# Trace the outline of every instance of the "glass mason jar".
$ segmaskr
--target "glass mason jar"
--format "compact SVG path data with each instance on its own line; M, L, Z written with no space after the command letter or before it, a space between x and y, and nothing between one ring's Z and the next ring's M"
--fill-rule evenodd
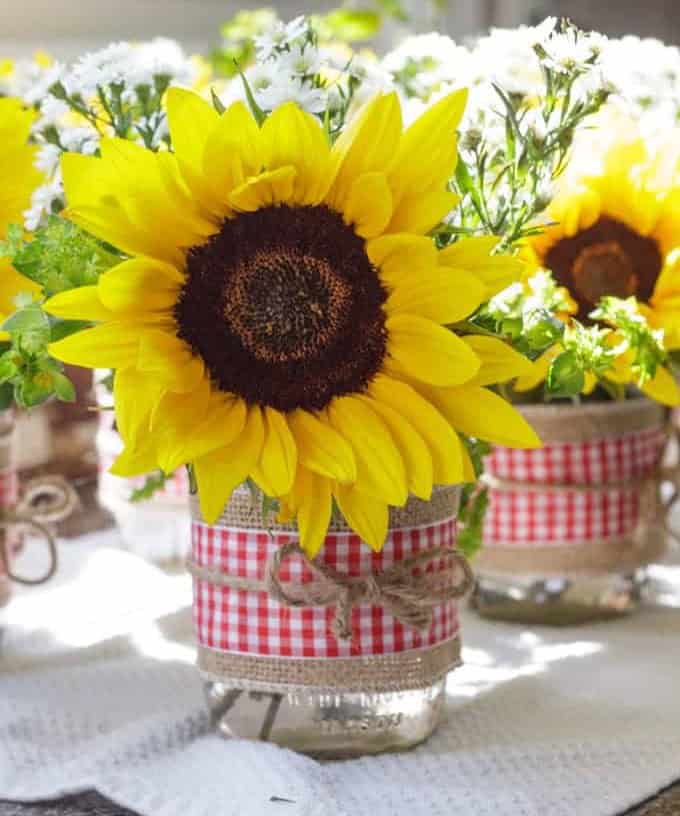
M195 496L191 499L193 552L190 569L194 576L194 613L198 644L198 661L213 722L221 735L267 740L317 757L338 758L408 748L425 740L437 726L444 706L446 674L461 662L457 600L473 583L468 565L455 549L456 519L459 495L457 488L438 489L429 503L411 499L404 509L392 510L388 537L382 552L374 553L339 519L333 519L324 547L312 563L300 551L294 526L263 523L260 504L245 487L238 489L215 526L204 523ZM410 598L422 592L423 604L404 603L401 591L407 584Z
M620 402L587 403L580 405L526 405L519 408L545 443L541 449L519 451L496 446L487 459L485 479L489 490L489 504L484 529L484 544L474 563L478 582L470 602L473 608L486 617L528 623L569 624L616 617L637 609L646 583L646 567L661 557L666 548L665 518L667 508L662 496L660 467L667 439L664 408L643 398Z

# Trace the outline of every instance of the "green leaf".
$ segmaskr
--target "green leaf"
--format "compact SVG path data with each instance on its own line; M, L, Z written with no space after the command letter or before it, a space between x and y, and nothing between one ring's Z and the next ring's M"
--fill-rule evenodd
M338 39L348 43L370 39L377 34L381 26L381 16L377 12L364 9L341 8L330 12L323 17L321 23L324 35L329 39Z
M134 489L129 498L132 503L140 502L152 498L154 494L163 488L172 474L168 475L159 470L146 476L144 484L139 488Z
M16 312L7 319L1 328L11 334L17 334L27 332L41 331L47 329L49 332L49 321L45 313L36 305L31 305Z
M0 383L4 384L16 376L19 372L19 368L15 359L16 355L12 352L7 352L0 357Z
M14 403L14 388L12 384L8 382L0 385L0 410L8 410Z
M585 384L585 373L574 350L562 352L552 363L548 371L546 382L549 392L556 396L574 396L581 392Z
M224 113L226 109L218 96L213 88L211 86L211 97L212 103L214 108L220 116Z
M249 84L243 72L239 72L243 84L247 102L258 125L261 126L266 118L266 114L258 105L255 99Z
M52 378L55 394L61 401L68 402L75 402L76 398L76 393L74 385L68 377L61 373L52 373Z
M55 342L80 331L91 327L92 325L89 321L75 320L59 320L54 322L51 328L51 342Z

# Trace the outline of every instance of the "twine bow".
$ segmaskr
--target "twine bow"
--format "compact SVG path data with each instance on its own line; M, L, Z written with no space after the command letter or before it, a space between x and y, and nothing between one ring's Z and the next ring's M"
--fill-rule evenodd
M399 561L383 571L365 576L353 577L342 574L330 566L309 560L297 542L289 542L275 549L266 562L263 581L227 575L217 570L201 566L190 560L188 570L197 578L230 588L251 591L266 591L272 599L285 606L293 608L320 606L334 606L335 612L332 629L334 635L341 640L352 639L351 612L356 605L369 603L381 606L402 623L413 627L420 631L426 631L432 623L434 609L442 603L463 597L475 583L473 573L465 557L453 547L440 547L423 551L410 558ZM280 572L284 561L294 555L301 556L316 578L308 583L281 581ZM427 567L443 560L452 562L436 572L427 572Z
M22 499L13 507L0 508L0 532L4 533L0 538L0 567L10 579L20 584L33 586L45 583L55 574L58 564L56 540L48 525L58 522L68 517L78 504L78 498L73 488L60 476L41 476L28 481L24 487ZM48 550L49 566L42 576L35 578L22 577L12 571L9 549L9 533L16 531L29 531L45 541Z

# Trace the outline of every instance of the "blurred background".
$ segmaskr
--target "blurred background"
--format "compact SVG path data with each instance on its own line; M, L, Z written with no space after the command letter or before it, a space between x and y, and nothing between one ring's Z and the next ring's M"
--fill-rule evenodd
M0 54L6 57L23 57L39 49L47 50L60 60L68 59L116 39L140 39L161 35L175 38L192 51L206 51L206 44L216 43L220 24L240 8L257 7L267 4L257 0L101 0L0 0ZM615 4L590 0L404 0L411 19L410 28L420 31L436 28L458 39L492 25L505 26L536 22L548 15L567 15L584 29L594 28L612 36L627 33L658 37L669 43L680 41L680 4L675 0L619 0ZM280 0L274 5L284 19L303 12L320 11L339 5L331 0ZM399 32L397 23L390 23L381 33L382 45L388 45Z

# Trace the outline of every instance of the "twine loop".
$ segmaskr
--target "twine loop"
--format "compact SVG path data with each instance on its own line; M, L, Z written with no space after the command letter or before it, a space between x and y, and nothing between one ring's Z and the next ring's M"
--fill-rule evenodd
M400 622L425 632L432 623L434 609L440 604L463 597L472 587L474 578L471 568L465 557L456 548L444 546L426 550L396 563L382 571L355 577L340 573L332 567L309 559L296 541L277 546L266 562L263 581L232 576L190 561L188 565L189 570L196 578L229 588L250 591L266 591L272 599L285 606L292 608L323 606L336 608L331 632L340 640L352 639L351 617L354 607L361 604L375 604L383 607ZM280 573L283 563L292 556L302 557L316 579L309 582L282 582ZM451 562L438 571L426 572L427 568L444 560Z
M16 583L32 586L43 584L51 578L56 571L58 562L56 540L48 525L64 520L71 514L78 504L78 497L73 487L60 476L41 476L29 480L24 487L23 495L19 502L13 507L0 508L0 556L0 566L5 574ZM14 531L28 531L44 541L48 549L49 564L45 574L36 578L21 577L12 571L9 550L9 534Z

